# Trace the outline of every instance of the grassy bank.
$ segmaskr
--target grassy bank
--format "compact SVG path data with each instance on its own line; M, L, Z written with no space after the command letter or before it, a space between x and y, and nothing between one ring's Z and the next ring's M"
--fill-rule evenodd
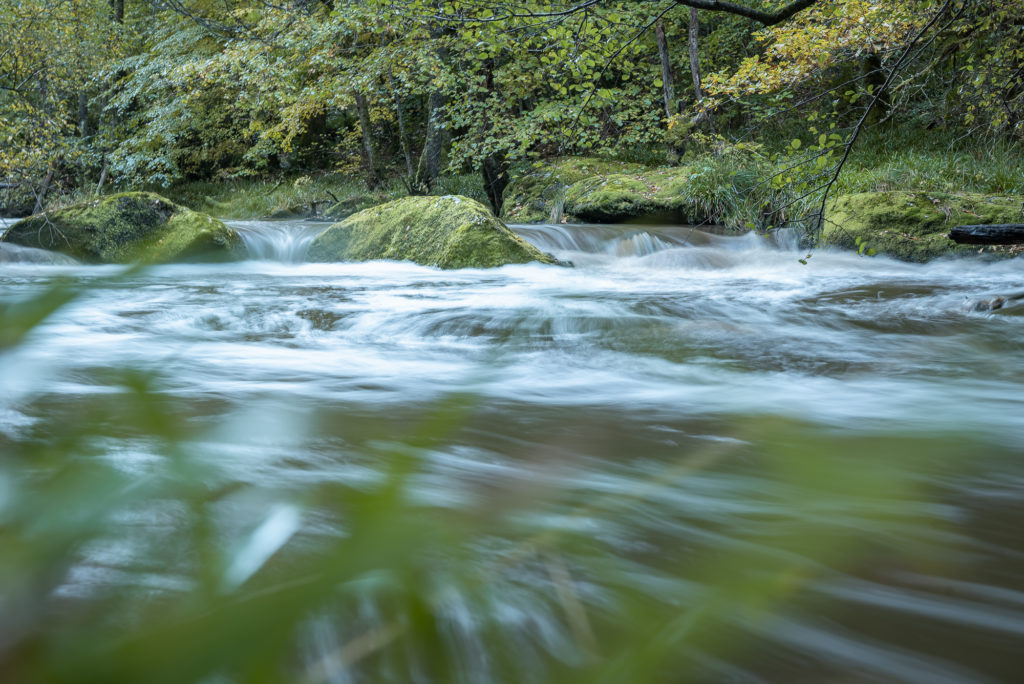
M884 130L869 130L859 140L838 181L835 191L842 193L900 190L927 190L953 193L1024 194L1024 143L1003 140L964 138L952 142L945 132L931 132L927 136L903 128Z
M832 191L833 195L894 190L1005 195L1024 195L1024 145L1016 141L963 138L950 142L947 132L878 127L864 131ZM685 182L687 201L722 223L738 227L777 225L796 220L818 208L821 196L812 190L828 178L827 170L813 167L814 153L803 151L810 160L804 165L780 144L731 147L704 150L694 149L680 167L659 167L659 176L675 173ZM145 187L193 209L227 219L260 218L311 207L325 208L337 202L367 205L383 203L408 194L401 178L394 177L372 192L359 177L339 174L313 173L262 178L183 182L166 188ZM516 197L517 184L530 186L529 173L547 177L549 169L556 172L564 160L542 160L533 164L521 163L512 169L514 183L506 193L506 211L524 200ZM441 176L435 193L465 195L487 204L479 174ZM81 191L51 198L50 210L92 198L93 191ZM614 171L599 164L588 175L646 173L634 162ZM769 137L777 141L794 139L800 134L789 130L775 132ZM547 190L535 192L549 203L562 200ZM544 220L547 209L526 217L521 220ZM658 150L651 150L645 159L659 159ZM567 185L581 178L566 177ZM636 159L636 150L627 156Z

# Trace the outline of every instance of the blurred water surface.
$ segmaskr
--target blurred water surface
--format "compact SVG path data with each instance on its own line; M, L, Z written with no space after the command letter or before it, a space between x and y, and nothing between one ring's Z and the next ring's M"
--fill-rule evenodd
M64 279L83 292L0 357L0 447L24 444L75 420L124 385L110 369L142 371L181 421L176 441L210 491L231 490L212 505L221 592L241 591L275 563L288 567L291 548L314 552L324 541L355 536L346 517L307 493L328 483L353 492L375 492L407 455L415 461L402 476L411 510L440 511L475 528L430 562L428 598L446 670L433 670L421 655L373 665L343 649L370 631L373 654L400 644L372 587L354 612L303 618L299 668L312 681L570 681L614 681L645 657L652 669L628 681L865 681L936 682L1016 681L1024 642L1024 308L1024 261L908 263L819 250L803 265L792 235L731 237L690 228L646 226L516 226L521 235L575 267L525 265L489 270L441 271L406 263L308 264L302 255L322 223L236 221L255 259L232 264L159 266L118 278L116 267L83 266L8 247L0 256L0 299L21 301ZM75 554L54 594L60 600L87 603L112 591L164 597L196 588L184 497L164 493L131 503ZM169 472L165 444L106 413L108 424L94 440L95 456L138 487ZM615 628L637 635L630 661L617 662ZM455 396L459 407L451 421L429 422Z

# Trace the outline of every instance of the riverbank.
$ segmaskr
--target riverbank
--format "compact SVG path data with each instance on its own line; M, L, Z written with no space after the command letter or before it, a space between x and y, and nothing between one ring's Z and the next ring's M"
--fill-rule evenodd
M959 248L944 236L958 222L1022 222L1024 213L1012 209L1024 205L1024 156L1017 145L994 141L974 149L962 144L954 148L937 138L907 137L906 132L871 132L858 144L831 191L822 233L811 232L818 227L811 219L821 209L820 196L794 180L808 170L793 167L791 157L769 154L759 145L738 144L695 156L675 166L656 166L610 158L566 157L513 164L501 218L508 223L612 223L637 220L664 224L716 224L738 233L791 226L808 233L807 246L838 246L867 254L882 253L906 260L921 261L948 254L1016 255L1019 247ZM344 174L312 173L285 176L179 183L166 188L149 188L184 206L222 219L320 219L334 221L409 194L401 178L393 177L372 191L358 178ZM477 174L441 176L434 194L464 196L488 203L481 179ZM874 208L863 216L849 212L851 196L859 196L859 206L888 207L883 221ZM49 210L95 198L87 192L53 199ZM980 216L973 208L980 205L995 208ZM922 218L920 209L930 204L933 211ZM901 205L907 211L891 211Z

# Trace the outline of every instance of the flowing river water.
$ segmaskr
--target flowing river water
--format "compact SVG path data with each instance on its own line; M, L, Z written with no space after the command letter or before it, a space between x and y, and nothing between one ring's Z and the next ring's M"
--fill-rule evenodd
M556 572L523 564L513 576L495 577L484 608L455 593L446 604L463 681L528 681L541 675L523 660L510 675L491 650L505 647L573 663L579 616L615 615L617 598L593 567L614 559L623 591L650 597L674 595L681 616L720 585L739 593L737 574L791 568L783 594L770 588L750 599L760 610L721 607L713 636L677 639L693 669L658 681L1019 682L1024 650L1024 314L1024 258L999 262L939 261L922 265L821 250L805 261L791 238L717 235L686 227L513 226L523 237L575 267L519 265L490 270L441 271L406 263L304 264L304 249L323 223L234 221L255 258L239 263L158 266L117 278L121 268L79 265L41 253L8 247L0 252L0 300L21 300L64 278L85 291L0 358L0 434L9 443L48 415L71 415L111 390L110 367L155 372L161 394L179 403L196 432L187 445L206 459L219 481L292 495L315 482L371 483L387 465L379 445L407 441L429 410L457 393L472 405L467 414L424 451L415 490L424 506L467 511L510 497L540 503L520 511L540 533L568 532L593 542L586 553L565 549ZM88 547L59 592L82 597L108 583L174 590L185 580L165 568L138 568L139 535L116 535ZM235 502L227 528L250 531L269 519L314 535L317 518L275 515L261 500ZM143 479L159 461L143 440L113 437L104 451L118 468ZM343 639L344 625L313 629L309 644L315 661L319 642ZM171 513L153 513L140 524L148 536L175 524ZM500 537L469 555L470 561L486 565L503 547ZM260 565L258 554L235 569L238 583ZM497 623L509 642L501 647L480 625ZM576 583L571 601L559 592L562 575ZM363 681L333 669L324 681ZM583 515L542 500L585 505Z

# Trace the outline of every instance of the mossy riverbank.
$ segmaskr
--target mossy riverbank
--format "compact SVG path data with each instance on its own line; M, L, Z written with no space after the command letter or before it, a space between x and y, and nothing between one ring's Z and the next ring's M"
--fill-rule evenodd
M219 220L176 204L156 194L145 192L130 192L116 194L23 219L9 228L1 239L14 244L60 252L85 263L158 263L187 260L227 260L240 257L244 250L240 236Z
M1009 196L892 191L843 195L830 202L822 229L821 244L872 253L883 254L907 261L924 262L938 257L972 255L1009 256L1022 252L1019 246L985 246L956 244L947 235L955 225L980 225L1024 222L1024 196Z
M788 160L771 158L757 145L736 145L706 153L694 153L677 166L652 166L608 158L566 157L513 164L501 219L509 223L588 222L649 222L723 225L735 231L762 230L789 224L809 230L821 201L813 192L802 198L778 174ZM901 138L870 131L849 159L831 193L818 244L918 261L949 255L991 254L1014 255L1018 248L956 246L945 235L953 225L1024 221L1024 214L1014 211L1015 198L1024 196L1024 163L1016 147L951 149L948 144L913 145ZM160 191L174 203L224 219L312 218L335 222L406 196L407 189L398 177L371 191L360 179L339 173L182 183ZM441 176L435 195L463 195L486 205L486 195L478 174ZM71 203L77 206L97 202L103 198L80 197ZM60 201L47 212L53 217L61 211Z

